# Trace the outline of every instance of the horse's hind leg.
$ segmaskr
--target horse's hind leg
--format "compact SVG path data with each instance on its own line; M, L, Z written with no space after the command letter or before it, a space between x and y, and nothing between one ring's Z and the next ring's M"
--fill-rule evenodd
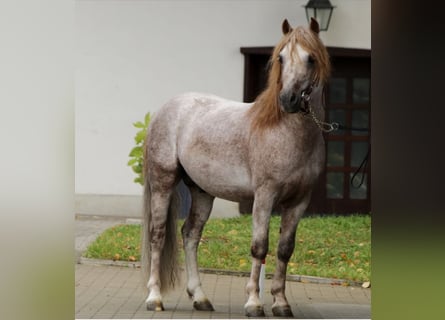
M295 248L295 239L297 227L300 219L309 202L306 200L301 203L284 209L281 216L280 237L277 252L277 261L276 268L271 287L271 293L273 296L273 300L272 311L274 316L287 317L293 317L292 311L285 295L285 287L286 273L288 262Z
M146 300L146 304L147 310L151 310L160 311L164 310L162 302L161 287L164 291L174 284L165 282L166 274L174 271L167 270L166 266L162 265L166 255L171 256L175 252L165 253L166 242L176 241L171 239L174 235L175 230L170 230L167 225L172 223L167 219L175 219L174 215L169 217L169 208L177 178L177 172L158 169L152 174L153 178L151 184L151 221L149 226L151 235L150 243L151 251L150 276L147 285L149 294ZM174 282L173 278L169 275L169 281ZM176 266L169 266L168 269L174 268Z
M208 219L213 205L214 197L206 193L194 185L190 185L190 189L192 200L191 210L182 228L182 235L185 254L187 275L188 279L187 288L187 292L193 299L193 305L195 309L205 311L213 311L214 309L212 305L206 296L202 289L198 270L197 255L197 250L204 226Z

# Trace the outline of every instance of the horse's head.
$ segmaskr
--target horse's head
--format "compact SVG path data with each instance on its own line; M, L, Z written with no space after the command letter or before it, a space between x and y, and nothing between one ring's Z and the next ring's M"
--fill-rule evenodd
M284 35L282 40L275 48L272 58L272 70L277 78L279 93L279 101L280 109L284 112L291 113L298 112L301 108L304 99L309 97L313 89L326 81L329 75L330 69L329 57L326 48L322 43L318 35L319 31L319 24L312 18L309 28L298 27L294 29L291 27L287 20L283 20L282 29Z
M309 28L299 27L293 29L285 19L282 25L283 37L275 47L270 60L270 65L267 88L258 96L254 105L249 112L252 117L252 130L261 130L278 124L284 113L294 113L300 110L305 99L312 97L321 102L323 84L327 81L330 71L330 65L329 56L325 47L318 36L319 26L316 20L312 19Z

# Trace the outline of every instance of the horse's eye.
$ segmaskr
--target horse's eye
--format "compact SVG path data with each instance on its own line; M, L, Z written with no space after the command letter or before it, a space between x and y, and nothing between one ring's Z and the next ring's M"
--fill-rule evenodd
M281 63L282 65L283 61L283 58L281 54L278 56L278 60L280 64Z
M315 63L315 62L314 58L310 55L308 57L308 64L310 65L314 65Z

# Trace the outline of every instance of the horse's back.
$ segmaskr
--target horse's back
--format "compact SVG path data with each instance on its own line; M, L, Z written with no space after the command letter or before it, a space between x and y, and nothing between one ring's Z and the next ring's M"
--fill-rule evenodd
M231 133L227 131L227 125L231 125L233 131L247 131L246 122L246 112L251 104L224 99L215 95L191 92L173 97L162 106L154 115L150 124L148 139L155 137L156 139L165 138L163 139L179 138L192 132L206 130L206 134L215 135L219 133L229 137ZM159 133L165 134L162 138ZM213 128L208 131L208 127Z

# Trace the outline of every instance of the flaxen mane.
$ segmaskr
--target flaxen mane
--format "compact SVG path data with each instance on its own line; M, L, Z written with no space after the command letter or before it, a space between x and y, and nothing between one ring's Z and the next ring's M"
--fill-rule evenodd
M316 84L321 84L326 82L330 73L330 65L329 56L325 47L316 33L308 29L301 27L297 27L284 36L274 49L269 64L269 72L267 86L265 90L259 95L249 112L252 119L251 128L254 131L272 127L279 123L282 116L282 112L279 106L279 93L282 87L281 78L281 64L279 61L279 54L289 41L291 42L291 53L295 49L297 42L310 53L315 62L315 70L313 78Z

